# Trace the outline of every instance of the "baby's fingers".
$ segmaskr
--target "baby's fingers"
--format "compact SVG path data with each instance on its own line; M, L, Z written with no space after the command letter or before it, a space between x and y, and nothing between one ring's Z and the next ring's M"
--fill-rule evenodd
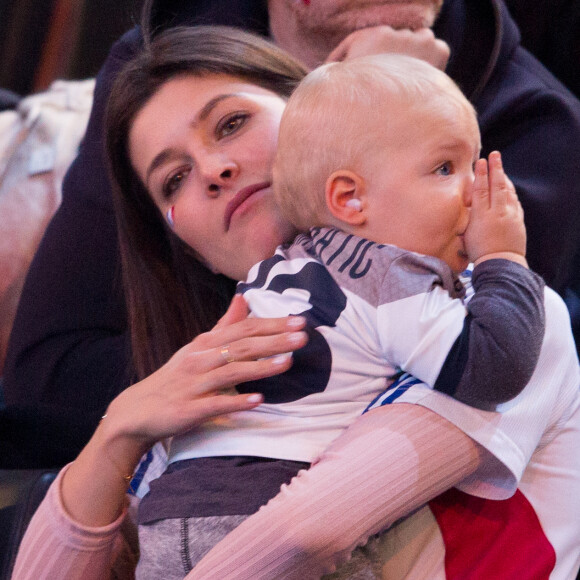
M481 209L488 209L490 204L488 168L487 162L485 158L477 160L475 167L475 177L472 188L472 196L471 203L472 211L476 212Z
M489 154L489 173L491 206L500 211L500 215L508 205L514 205L517 201L517 197L515 193L515 189L511 181L504 172L501 155L497 150Z

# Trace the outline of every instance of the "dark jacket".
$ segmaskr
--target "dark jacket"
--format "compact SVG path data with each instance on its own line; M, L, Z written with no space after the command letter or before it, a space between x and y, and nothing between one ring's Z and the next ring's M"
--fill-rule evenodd
M506 0L506 4L520 29L522 37L522 45L528 49L580 99L580 0Z
M4 385L8 408L0 419L0 439L17 454L5 453L1 461L18 467L59 465L74 457L88 439L111 399L130 383L127 323L121 288L117 242L110 189L105 168L101 130L104 105L114 74L141 44L137 28L124 36L113 48L98 78L92 115L82 147L65 180L62 205L48 229L28 275L14 327L5 368ZM500 0L447 0L435 28L436 35L448 42L453 52L447 70L477 107L482 133L484 155L495 149L501 150L506 170L514 183L522 201L528 232L528 258L531 267L573 304L573 289L580 289L580 178L580 103L519 44L519 32ZM187 0L159 3L153 23L158 26L188 22L217 23L239 25L264 34L267 30L265 3L258 0L217 0L197 2ZM574 319L580 321L580 307Z

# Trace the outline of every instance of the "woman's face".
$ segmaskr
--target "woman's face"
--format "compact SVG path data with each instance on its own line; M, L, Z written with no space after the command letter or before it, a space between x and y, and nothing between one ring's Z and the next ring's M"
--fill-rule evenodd
M293 237L294 229L281 215L274 201L271 184L271 171L276 148L279 124L286 101L274 93L234 77L219 75L200 77L190 75L168 80L137 115L129 133L129 151L132 164L159 209L172 226L176 234L192 248L200 259L214 271L222 273L236 280L243 279L253 264L273 254L275 247Z

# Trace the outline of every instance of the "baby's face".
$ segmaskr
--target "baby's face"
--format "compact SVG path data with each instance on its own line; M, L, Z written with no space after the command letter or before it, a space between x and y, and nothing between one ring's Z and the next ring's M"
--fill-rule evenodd
M363 163L367 192L365 205L368 215L364 236L380 243L389 243L416 252L435 256L445 261L454 272L461 272L469 264L462 238L468 223L474 174L473 169L480 152L480 133L475 115L467 104L440 98L423 105L410 106L404 102L389 102L388 113L390 121L383 127L376 127L376 150Z

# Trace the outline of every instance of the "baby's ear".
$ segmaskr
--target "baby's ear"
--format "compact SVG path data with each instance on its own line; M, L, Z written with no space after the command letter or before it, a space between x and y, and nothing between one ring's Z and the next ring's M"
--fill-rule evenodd
M361 176L354 172L349 170L337 170L328 177L325 187L325 198L328 209L333 216L342 222L355 226L359 226L365 223L367 219L365 207L366 193L365 181Z

